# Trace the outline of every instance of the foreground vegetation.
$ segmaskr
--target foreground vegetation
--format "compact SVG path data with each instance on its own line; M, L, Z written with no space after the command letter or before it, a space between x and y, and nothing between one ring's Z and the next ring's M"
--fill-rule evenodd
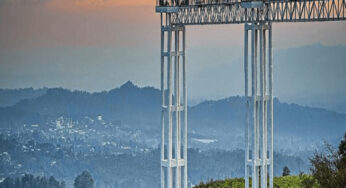
M289 176L275 177L274 180L274 187L277 188L306 188L308 187L315 188L319 187L317 183L313 178L311 175L306 175L304 174L297 176ZM236 178L234 179L227 179L220 181L216 181L210 180L209 182L205 183L201 183L193 188L244 188L245 186L245 182L243 178ZM250 182L250 188L251 186L251 180Z
M337 151L333 149L330 145L326 144L326 151L321 153L317 153L310 159L311 165L311 175L301 174L298 176L289 176L290 171L287 166L283 170L283 177L274 177L274 187L277 188L338 188L346 188L346 134L345 132L344 137L339 146ZM211 180L205 184L201 183L194 188L241 188L245 187L245 183L244 179L240 178L238 179L228 179L221 181L215 181ZM251 185L251 179L250 181L250 187Z

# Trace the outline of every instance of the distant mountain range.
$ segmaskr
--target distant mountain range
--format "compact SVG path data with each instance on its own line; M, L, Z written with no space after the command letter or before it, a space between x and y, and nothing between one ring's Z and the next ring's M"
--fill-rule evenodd
M86 169L93 173L97 185L109 183L117 184L121 187L157 187L159 176L159 156L161 104L161 91L152 87L141 88L128 81L120 87L109 91L94 93L79 91L72 91L60 88L0 90L1 101L0 114L0 179L11 175L15 176L24 173L53 175L66 181L68 185L72 186L74 176ZM245 98L240 96L235 96L219 100L205 101L189 107L188 117L189 129L189 179L193 184L213 178L217 179L229 177L242 177L244 170L244 150ZM323 140L335 145L339 143L340 139L346 131L346 114L316 108L306 107L295 104L282 103L276 98L274 102L275 142L274 173L281 176L283 166L289 166L292 173L309 172L309 163L308 159L314 151L322 148Z
M0 109L3 113L0 117L0 121L24 123L25 122L45 121L46 118L54 118L62 116L76 118L87 116L94 116L101 115L110 120L120 120L132 125L136 125L144 123L148 121L152 123L159 123L160 103L160 92L152 87L140 88L136 87L130 80L119 88L106 92L94 93L90 93L79 91L72 91L60 88L47 89L45 93L35 98L23 99L11 107L4 107Z
M24 89L12 90L4 89L0 90L1 102L1 106L8 106L0 108L0 119L1 127L15 126L20 126L25 123L43 123L50 118L56 118L62 116L77 119L86 116L96 116L101 115L106 119L110 121L119 121L131 127L143 129L159 131L160 127L161 99L159 90L152 87L139 88L130 81L128 81L120 87L109 91L95 93L91 93L80 91L72 91L60 88L44 89L35 90L31 89ZM284 145L288 148L291 144L294 149L297 143L307 142L302 150L314 142L321 142L321 138L331 142L337 142L346 130L346 114L339 113L322 109L302 106L295 104L282 103L275 98L274 106L275 138L278 146ZM242 147L245 121L245 102L244 97L236 96L219 100L211 101L205 101L194 106L189 107L189 131L193 138L205 138L216 139L219 141L213 144L216 147L227 148L230 142L235 144L231 146L237 148ZM3 101L12 101L7 103Z
M46 93L47 92L47 88L37 89L29 88L25 88L23 89L0 89L0 106L3 107L11 106L23 99L31 99L36 98Z

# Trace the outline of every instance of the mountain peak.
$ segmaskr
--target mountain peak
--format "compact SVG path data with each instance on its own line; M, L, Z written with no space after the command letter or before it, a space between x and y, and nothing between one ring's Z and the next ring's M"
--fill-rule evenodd
M127 81L127 82L123 84L120 88L121 89L127 89L136 88L138 87L134 85L133 82L129 81Z

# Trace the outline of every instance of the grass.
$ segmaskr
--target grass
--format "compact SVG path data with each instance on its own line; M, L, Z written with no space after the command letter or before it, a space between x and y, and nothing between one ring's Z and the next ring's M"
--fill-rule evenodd
M314 179L309 175L301 175L299 176L292 176L274 177L274 187L277 188L317 188L319 187ZM201 183L193 188L244 188L245 186L245 182L243 178L233 178L235 179L215 180L217 181L211 180L206 183ZM250 188L251 186L251 178L250 180Z

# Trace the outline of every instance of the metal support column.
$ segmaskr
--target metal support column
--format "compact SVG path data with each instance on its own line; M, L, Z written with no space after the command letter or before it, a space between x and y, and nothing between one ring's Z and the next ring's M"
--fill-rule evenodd
M251 167L252 188L266 188L268 185L267 179L268 175L268 166L269 168L269 186L272 188L273 184L273 107L272 82L273 78L272 69L272 38L271 24L262 22L245 23L244 44L244 60L245 82L246 114L245 137L246 144L245 153L245 187L250 188L250 169ZM249 63L249 40L249 30L251 33L251 66ZM268 144L268 133L270 137ZM249 77L251 77L251 81L249 83ZM269 43L269 47L267 47L267 43ZM250 70L252 74L248 74ZM251 87L251 93L249 91Z
M187 108L186 72L185 51L185 27L181 25L171 25L171 13L161 13L161 84L162 106L162 121L161 164L161 188L187 188ZM183 143L181 140L183 134ZM182 95L184 99L180 99Z
M269 151L269 187L272 188L273 188L273 179L274 175L273 168L274 163L273 158L273 147L274 149L273 143L274 133L273 135L274 125L274 121L273 116L274 118L273 109L274 111L273 96L273 60L272 41L272 23L269 23L269 32L268 36L269 46L269 53L268 51L269 59L269 106L269 132L270 136Z
M249 147L250 141L250 137L249 132L250 126L249 113L250 115L249 108L249 104L248 85L248 60L248 32L247 25L245 25L244 40L244 61L245 81L245 89L246 109L246 116L245 135L245 141L246 145L245 150L245 177L244 175L245 183L245 187L248 188L249 186L249 151L250 145Z
M183 90L184 106L183 104L184 112L184 142L183 147L184 169L184 178L183 185L184 188L188 188L188 162L187 158L188 154L187 155L188 149L187 151L188 145L188 120L187 122L188 115L187 111L188 109L187 104L188 106L187 99L187 93L186 74L186 60L185 56L186 46L186 31L184 26L182 35L183 44L182 48L183 54L182 53L183 59Z

